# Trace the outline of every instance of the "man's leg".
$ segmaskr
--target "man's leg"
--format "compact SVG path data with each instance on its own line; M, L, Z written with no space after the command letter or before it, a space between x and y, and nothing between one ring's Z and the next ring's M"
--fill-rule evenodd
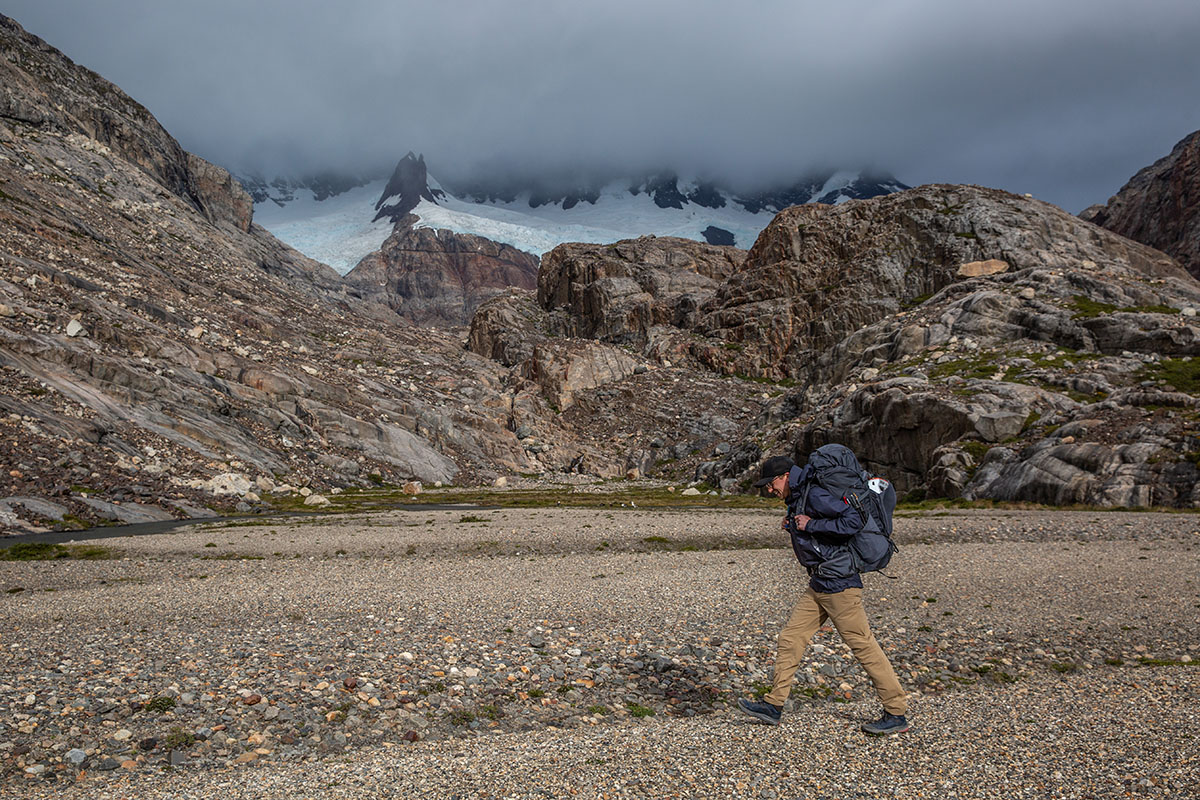
M812 637L829 616L817 601L817 597L810 586L795 604L787 622L778 637L776 661L774 667L773 687L764 701L781 707L789 696L795 672Z
M890 662L870 630L862 599L862 589L852 588L835 594L820 594L816 598L873 682L877 694L885 710L891 714L903 716L907 710L907 697L898 680Z

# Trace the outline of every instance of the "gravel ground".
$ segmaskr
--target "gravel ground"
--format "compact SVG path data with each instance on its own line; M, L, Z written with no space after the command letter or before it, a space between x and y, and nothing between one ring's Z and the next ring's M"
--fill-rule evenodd
M804 582L772 514L758 512L553 510L425 511L211 525L161 535L104 540L125 558L99 561L0 562L5 607L0 652L0 791L15 796L150 797L570 796L921 797L1028 797L1193 796L1200 779L1196 702L1200 687L1200 518L1194 515L1073 512L943 512L899 518L895 580L869 575L866 599L875 630L912 697L914 731L882 740L868 739L856 728L879 711L868 682L834 632L819 633L800 671L784 725L774 729L746 722L732 702L766 688L776 633Z

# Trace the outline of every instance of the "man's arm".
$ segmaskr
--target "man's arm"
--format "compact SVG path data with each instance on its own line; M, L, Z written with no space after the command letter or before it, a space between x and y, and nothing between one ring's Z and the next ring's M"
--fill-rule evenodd
M796 517L797 528L808 533L824 536L849 538L859 532L865 526L861 512L841 499L834 497L822 489L814 488L810 493L808 507L818 516L810 517L801 514Z

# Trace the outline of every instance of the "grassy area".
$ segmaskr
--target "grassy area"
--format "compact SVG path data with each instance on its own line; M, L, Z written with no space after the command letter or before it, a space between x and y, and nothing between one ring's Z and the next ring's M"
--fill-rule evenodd
M726 509L732 508L777 509L781 506L777 500L747 494L701 495L684 495L679 491L671 492L664 488L630 485L616 487L599 492L573 491L568 488L550 488L499 490L453 488L441 490L429 490L418 496L405 495L399 488L386 487L348 490L338 495L329 495L330 504L319 509L323 513L341 513L433 504L483 506L505 508L592 508L615 509L627 508L698 509L703 508ZM269 502L280 510L317 510L303 505L303 497L269 497Z
M1072 315L1072 319L1084 319L1097 317L1119 311L1133 313L1178 314L1180 309L1164 305L1153 305L1120 307L1114 304L1096 301L1082 295L1074 295L1070 304L1077 312Z
M1182 359L1168 358L1153 364L1148 364L1141 368L1137 374L1137 380L1142 381L1150 380L1159 381L1174 387L1178 391L1193 395L1200 395L1200 358L1186 361Z
M40 542L23 542L4 548L0 548L0 560L15 561L33 561L66 559L89 560L100 560L122 558L123 552L113 548L95 545L65 545Z

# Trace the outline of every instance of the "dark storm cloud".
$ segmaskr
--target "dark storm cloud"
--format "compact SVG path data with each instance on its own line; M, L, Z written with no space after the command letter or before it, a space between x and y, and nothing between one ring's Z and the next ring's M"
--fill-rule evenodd
M231 168L299 171L321 167L364 168L393 162L411 148L425 153L434 173L454 177L482 166L568 170L583 165L627 170L665 166L758 182L819 166L878 166L913 184L932 181L971 182L1034 194L1074 211L1103 200L1200 123L1200 4L1191 0L925 1L751 2L584 0L444 0L429 3L146 0L9 0L5 12L77 61L109 78L148 107L187 148Z

